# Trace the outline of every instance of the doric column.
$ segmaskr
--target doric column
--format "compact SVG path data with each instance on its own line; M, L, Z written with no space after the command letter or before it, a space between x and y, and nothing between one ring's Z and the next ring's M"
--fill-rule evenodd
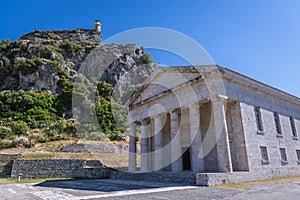
M226 98L227 97L218 97L212 100L212 102L213 124L214 122L214 131L216 135L217 145L217 152L218 164L219 172L232 172L232 163L230 151L230 146L228 133L225 108Z
M189 115L190 127L191 147L191 148L192 168L193 172L204 172L204 159L201 151L202 139L201 131L200 126L200 112L199 105L200 104L196 103L189 106Z
M149 137L150 123L150 119L143 119L141 123L141 172L145 172L149 171Z
M129 156L128 171L131 172L135 172L136 170L136 162L137 164L136 157L136 147L137 149L136 142L136 125L137 124L133 123L131 124L130 125L130 133L129 150Z
M175 111L170 113L171 133L171 148L172 166L172 172L180 172L183 170L182 161L182 154L181 139L180 126L179 113Z
M155 152L154 159L154 170L161 170L163 167L163 150L162 152L163 142L162 132L163 126L163 119L162 121L163 115L159 115L154 118L154 146L155 144L154 148Z

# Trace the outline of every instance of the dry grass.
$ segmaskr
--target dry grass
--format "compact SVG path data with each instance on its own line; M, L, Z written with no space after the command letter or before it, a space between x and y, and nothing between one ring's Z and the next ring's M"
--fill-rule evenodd
M68 144L73 143L76 141L74 140L61 140L57 141L53 141L45 143L39 143L34 146L35 147L29 148L13 148L0 150L0 153L14 153L12 154L19 153L25 153L42 152L53 152L53 151L61 148L62 147L67 145Z
M45 152L28 152L26 153L22 153L22 155L20 159L27 160L47 159L83 159L90 160L94 159L93 155L89 153L63 153Z
M100 160L103 164L104 166L117 169L120 170L127 170L128 164L128 156L127 154L123 154L103 153L92 154L90 153L64 153L44 152L39 152L41 153L35 152L29 152L27 153L23 153L20 159L27 160L48 159L75 159L96 160ZM140 160L138 155L137 159L138 165L139 167Z
M48 181L62 181L73 180L75 179L67 178L55 178L39 179L22 179L18 182L16 178L0 178L0 184L8 184L25 183L38 183Z
M63 153L43 152L39 153L35 152L36 153L23 153L20 159L27 160L51 159L74 159L95 160L100 160L103 164L104 166L117 169L120 170L127 170L128 164L128 156L127 154L123 154L103 153L92 154L90 153ZM140 156L137 156L137 164L139 168L140 162Z
M56 152L53 151L56 150L71 143L98 144L104 143L119 144L125 145L129 143L125 141L113 141L109 142L97 141L75 140L64 140L60 141L55 141L44 143L37 144L32 148L14 148L2 150L1 149L0 153L12 153L21 154L21 159L37 160L38 159L78 159L95 160L99 160L107 167L114 168L120 170L127 170L128 164L128 154L99 153L76 153ZM138 168L140 162L139 155L137 158Z
M225 188L238 189L242 189L256 186L265 184L280 183L285 183L297 181L300 181L300 176L296 176L298 177L292 177L280 178L264 180L248 182L235 183L225 184L213 186L215 188Z

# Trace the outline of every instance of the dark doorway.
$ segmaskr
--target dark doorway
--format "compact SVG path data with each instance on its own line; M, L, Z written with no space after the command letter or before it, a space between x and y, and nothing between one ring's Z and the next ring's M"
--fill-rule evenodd
M183 166L183 171L191 171L191 163L190 152L190 148L186 148L188 149L182 149L185 150L182 156Z

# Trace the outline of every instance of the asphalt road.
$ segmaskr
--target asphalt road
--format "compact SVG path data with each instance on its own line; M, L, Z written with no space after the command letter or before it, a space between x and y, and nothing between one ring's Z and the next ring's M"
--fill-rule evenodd
M219 199L246 200L270 200L268 199L277 200L300 200L300 180L291 182L284 182L261 185L240 190L232 189L190 186L179 184L166 184L149 182L135 181L107 180L75 180L73 181L48 181L40 183L30 184L8 184L0 185L0 199L4 200L66 200L93 199L106 199L110 200L127 199L154 199L158 200L165 199L174 199L179 200L183 199L194 200L215 200Z

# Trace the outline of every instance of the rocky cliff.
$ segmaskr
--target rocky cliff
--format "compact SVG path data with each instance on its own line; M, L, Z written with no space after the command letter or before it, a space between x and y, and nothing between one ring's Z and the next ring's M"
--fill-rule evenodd
M92 30L76 29L77 30L55 31L37 31L24 35L18 40L14 42L3 41L0 46L0 90L31 90L38 91L43 90L55 95L60 95L63 91L61 86L64 81L74 82L78 75L78 71L83 61L92 50L98 50L99 53L104 52L108 55L114 55L107 69L101 78L103 80L114 85L120 80L124 82L126 74L131 70L135 73L138 73L141 80L148 76L149 72L151 71L151 67L147 66L138 66L144 63L143 54L143 48L134 44L119 44L105 45L101 44L102 34ZM126 80L124 85L128 86L136 83L129 82L133 80Z
M84 29L75 30L47 31L35 31L22 36L16 41L3 40L0 45L0 149L15 146L20 143L18 138L26 138L25 146L31 146L37 142L43 142L71 137L79 137L76 133L77 124L82 124L74 115L72 108L74 97L80 104L75 110L80 113L81 108L85 111L91 109L95 110L101 130L88 120L83 124L85 132L84 138L98 140L107 137L111 139L118 139L120 135L127 134L127 113L122 111L119 99L126 101L132 93L149 75L153 68L153 61L149 55L144 53L143 48L135 44L101 44L102 33ZM112 105L120 109L113 114ZM89 111L86 115L91 115ZM35 131L36 127L40 130Z

